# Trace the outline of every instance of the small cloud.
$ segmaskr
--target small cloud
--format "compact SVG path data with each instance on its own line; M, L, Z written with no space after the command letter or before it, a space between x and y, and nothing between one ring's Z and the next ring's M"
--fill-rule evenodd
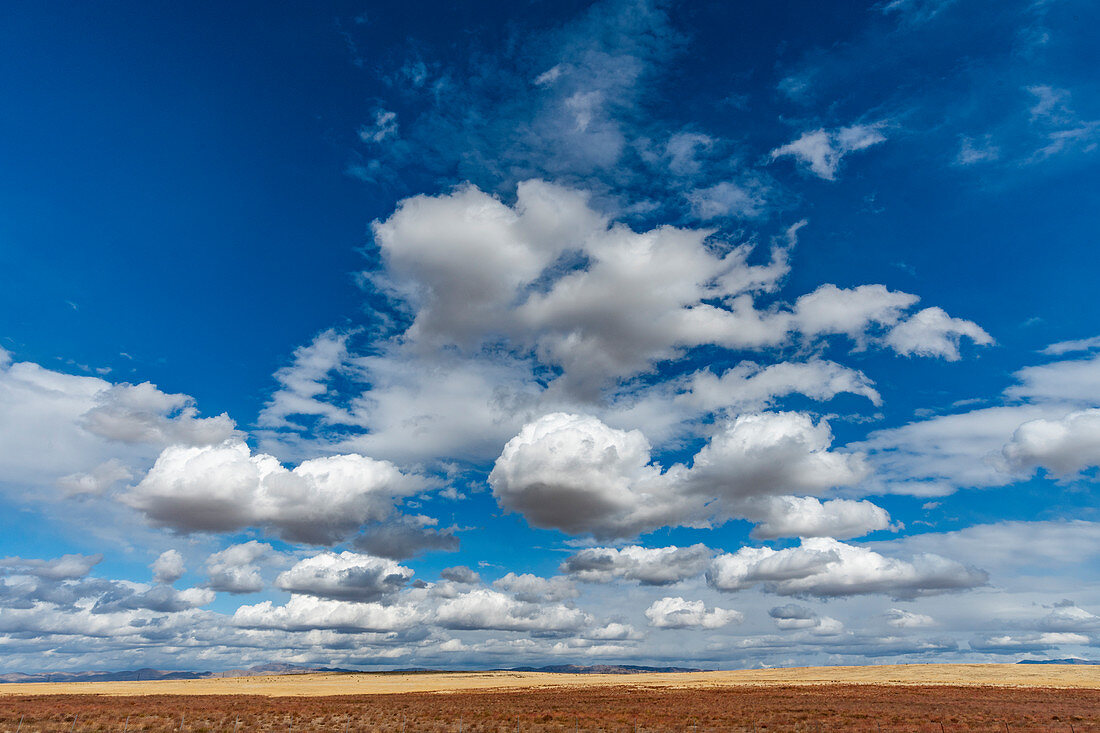
M960 148L953 163L958 166L967 166L985 162L991 162L999 159L1001 154L1000 148L993 144L990 135L985 135L980 140L966 136L961 136Z
M1051 356L1060 356L1068 353L1079 352L1085 352L1100 348L1100 336L1082 339L1063 341L1052 344L1039 351L1040 354Z
M1031 123L1043 133L1047 143L1033 153L1029 162L1039 162L1061 153L1071 150L1087 153L1095 151L1098 146L1097 138L1100 137L1100 120L1083 120L1071 105L1071 95L1068 90L1055 88L1047 85L1036 85L1025 89L1035 97L1035 101L1029 111Z
M930 21L955 2L955 0L890 0L878 6L883 14L896 14L902 22L911 25L920 25Z
M920 614L896 608L892 608L885 613L886 623L897 628L917 628L930 626L935 624L934 619L928 615Z
M767 202L766 193L762 186L745 186L730 182L721 182L713 186L692 191L686 196L696 217L704 221L727 217L751 219L760 217L764 213Z
M535 78L534 83L539 86L545 86L551 84L562 76L562 68L560 64L552 67Z
M378 144L389 138L397 135L398 125L396 112L380 109L375 112L373 125L360 127L358 134L362 142Z
M881 132L882 122L868 125L857 125L829 130L822 128L804 133L797 139L772 151L770 155L773 160L785 156L792 156L816 175L825 180L835 180L842 159L848 154L862 150L885 141L887 137Z

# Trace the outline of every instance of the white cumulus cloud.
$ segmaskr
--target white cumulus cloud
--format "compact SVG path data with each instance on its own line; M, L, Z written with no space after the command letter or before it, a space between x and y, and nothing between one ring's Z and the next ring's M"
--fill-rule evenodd
M264 527L289 540L327 545L349 534L365 523L392 515L395 500L423 489L427 483L421 478L403 473L392 464L358 455L341 455L308 460L289 471L270 455L252 453L244 442L229 442L215 446L195 447L173 446L164 450L143 480L122 498L156 523L184 531L224 532L249 527Z
M682 628L697 628L714 629L742 621L744 616L738 611L716 607L708 610L703 601L688 601L681 597L664 597L653 602L644 613L650 624L657 628L675 629Z
M396 593L413 577L413 571L391 560L344 551L339 554L328 552L303 559L276 577L275 586L292 593L336 600L371 601L381 600Z
M779 550L745 547L732 554L723 554L715 558L708 572L708 583L720 591L737 591L760 583L770 592L782 595L799 595L829 597L878 593L899 597L911 597L933 593L973 588L984 584L989 576L985 572L931 553L919 554L908 560L890 558L868 549L843 543L831 538L807 538L797 547Z

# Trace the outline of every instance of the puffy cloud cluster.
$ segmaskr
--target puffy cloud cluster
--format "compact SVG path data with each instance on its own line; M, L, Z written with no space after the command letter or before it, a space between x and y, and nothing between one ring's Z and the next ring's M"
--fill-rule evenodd
M650 463L650 445L640 431L612 430L596 418L558 413L547 416L524 427L520 434L506 444L489 477L494 495L504 508L522 513L534 526L553 527L572 533L592 532L602 536L626 535L673 521L679 499L660 470Z
M11 572L30 575L40 578L56 581L81 579L88 575L92 568L103 560L103 554L88 555L74 554L66 554L57 558L46 560L35 558L10 557L0 558L0 572Z
M471 585L480 583L481 579L480 575L466 566L455 566L442 569L440 572L440 577L445 580L464 585Z
M1026 422L1019 426L1003 450L1004 456L1012 467L1029 472L1038 467L1046 468L1050 473L1063 478L1071 478L1086 469L1100 466L1100 408L1070 412L1060 419L1037 419Z
M109 439L125 443L141 443L157 445L181 445L200 446L217 444L241 435L227 414L208 418L200 418L193 399L185 394L166 394L147 382L139 384L115 384L95 394L96 406L84 413L82 419L86 428L93 433Z
M915 628L932 626L936 621L930 616L903 609L891 608L885 614L887 624L896 628Z
M635 545L619 548L607 548L599 547L583 549L562 563L559 570L582 581L606 583L616 579L637 581L643 585L659 586L672 584L702 574L715 552L701 543L686 547L671 546L660 548L647 548Z
M783 264L761 270L746 264L750 249L743 247L721 254L703 245L709 231L663 227L641 233L610 223L589 206L580 192L538 181L519 183L514 208L470 186L446 196L407 198L388 220L376 223L374 234L385 258L392 287L415 303L416 319L404 336L413 341L472 349L494 339L507 339L512 346L532 350L542 362L562 367L568 387L578 394L592 394L604 386L606 378L633 375L654 361L674 356L678 349L714 342L737 346L774 343L784 335L766 327L747 299L724 309L705 304L704 299L734 298L756 291L771 291L785 271L785 248L772 253Z
M375 237L387 262L388 287L414 304L415 320L404 336L413 342L470 349L497 340L532 351L541 362L562 368L564 384L577 394L594 395L609 378L622 378L646 369L655 360L674 358L682 349L708 344L732 348L756 348L782 344L791 330L810 336L844 334L864 342L871 326L893 326L884 342L901 353L957 357L957 342L962 335L987 344L990 338L975 323L951 318L938 308L928 308L903 321L901 316L918 298L871 284L847 290L829 284L799 298L792 309L765 312L755 308L754 297L774 292L789 269L789 255L799 223L773 244L770 263L749 265L750 245L719 249L707 245L710 231L661 227L641 233L610 222L590 207L581 192L538 181L526 181L518 185L514 207L469 186L445 196L407 198L389 219L375 224Z
M92 609L92 613L112 613L120 611L143 609L161 613L176 613L204 606L213 602L216 594L211 589L194 587L178 590L164 584L159 584L149 587L117 580L109 590L99 595Z
M323 553L302 560L276 578L275 585L281 589L294 593L335 600L349 600L365 602L381 600L396 593L413 577L413 571L391 560L344 551L340 553Z
M459 549L459 540L454 534L455 528L436 529L437 520L423 515L388 516L385 520L364 525L360 534L355 537L352 544L357 549L372 555L398 560L412 558L431 551L442 551L453 552Z
M153 578L156 583L171 584L183 576L185 567L182 555L177 550L169 549L160 554L151 566L153 573Z
M250 527L268 528L290 541L329 545L353 532L365 523L385 519L394 513L395 500L424 489L428 484L424 478L400 472L393 464L357 455L342 455L306 460L292 470L285 469L273 455L253 454L245 442L230 442L214 446L193 447L175 446L165 449L142 481L124 495L123 500L156 523L183 531L225 532Z
M587 532L603 538L624 537L665 525L710 523L740 516L763 522L759 532L768 537L790 530L809 535L839 533L849 536L888 526L888 515L868 502L803 500L785 495L789 492L816 493L858 482L866 473L862 456L830 451L831 433L827 425L800 413L763 413L742 415L717 432L695 456L690 468L679 463L663 471L651 461L650 444L640 432L612 429L593 416L550 414L527 426L505 446L488 479L502 507L522 513L531 524L577 534Z
M889 515L884 509L866 500L833 499L823 502L814 497L781 496L771 497L745 512L746 517L760 523L752 531L753 538L770 539L785 537L829 537L845 539L864 535L871 531L891 528Z
M176 551L168 550L153 563L156 585L89 577L89 572L102 560L102 556L66 555L48 560L11 557L0 559L0 603L5 615L15 610L33 610L56 615L60 624L63 615L84 614L99 616L129 611L150 611L160 613L177 613L207 605L215 599L214 592L206 588L174 589L168 584L182 575L182 559Z
M275 552L271 545L254 540L232 545L211 555L206 559L205 565L208 575L207 587L217 591L222 591L236 594L253 593L263 589L264 583L261 572L263 566L275 558Z
M67 374L29 362L15 362L5 350L0 357L0 486L48 488L58 485L68 494L101 494L144 469L164 446L175 444L195 446L216 444L240 435L228 415L200 418L191 396L165 393L150 384L114 384L102 378Z
M441 603L435 613L435 622L446 629L490 629L506 631L562 632L577 630L592 623L591 617L583 611L560 604L541 604L524 602L506 594L490 589L478 588Z
M509 573L486 588L478 574L463 566L444 569L442 583L410 583L414 571L391 560L348 552L326 552L303 559L277 577L274 584L292 595L283 606L267 601L239 608L233 617L235 625L246 628L295 630L324 629L343 633L360 632L385 633L406 630L416 625L461 631L495 631L516 633L596 635L593 638L625 638L634 634L624 624L599 626L591 615L567 602L579 595L567 577L543 578L534 575Z
M707 572L707 583L721 591L738 591L760 583L770 592L783 595L833 597L880 593L900 598L907 598L934 593L978 587L988 581L988 573L930 553L916 555L910 561L890 558L869 549L846 544L830 538L809 538L801 541L800 546L781 550L745 547L735 553L718 555Z
M768 615L774 619L777 628L784 631L806 631L819 636L839 634L843 629L843 623L831 617L819 615L809 608L796 604L791 603L769 609Z
M1003 391L1001 405L936 416L898 427L872 432L866 440L850 447L868 453L875 475L865 486L868 491L932 496L949 494L959 488L1003 486L1032 473L1041 466L1056 477L1068 479L1100 463L1095 397L1100 391L1100 354L1022 368L1014 374L1016 382Z
M743 614L735 610L718 608L706 609L704 601L688 601L681 597L664 597L653 602L645 611L645 615L651 625L657 628L670 629L695 628L715 629L743 620Z
M354 603L325 599L308 595L293 595L284 605L276 605L270 601L237 607L231 620L238 627L261 629L279 629L291 631L304 631L322 629L351 632L361 631L374 632L389 632L410 628L423 620L422 612L414 606L399 604L383 604L375 602Z
M948 361L956 361L961 358L959 348L962 338L967 338L979 345L990 345L994 340L978 325L970 321L951 317L940 307L930 307L922 310L892 328L885 337L885 343L898 353L907 356L911 355L943 358Z
M591 413L620 428L642 429L652 440L667 440L710 417L729 418L738 410L763 408L794 392L824 401L846 391L880 402L871 380L857 371L823 359L760 366L749 361L719 374L690 370L692 349L753 350L816 346L838 337L850 340L856 349L889 348L901 354L958 358L961 341L992 342L977 324L948 316L936 307L913 312L919 297L875 283L846 288L827 283L788 302L778 300L802 221L771 241L764 258L753 242L727 242L711 230L662 226L639 232L611 219L576 189L532 179L519 184L512 204L469 184L444 195L409 197L373 229L385 268L366 275L364 280L391 301L409 326L394 340L375 344L370 356L357 355L349 346L351 334L326 331L295 353L293 362L275 375L280 385L260 417L266 443L275 452L290 449L303 456L317 426L330 448L402 461L479 460L490 458L525 424L553 412ZM655 383L634 380L660 363L673 364L673 376ZM333 390L337 377L345 390ZM350 383L362 392L346 393Z
M1039 620L1037 625L1042 631L1049 632L1093 633L1100 631L1100 616L1078 606L1070 600L1057 603L1048 615Z
M982 634L971 639L968 644L972 650L990 654L1016 654L1048 651L1063 646L1075 646L1088 645L1091 639L1084 634L1053 632L1012 634Z
M504 576L493 582L493 587L509 592L518 600L522 602L532 603L565 601L577 597L579 593L574 585L568 578L562 577L543 578L529 573L518 574L510 572Z

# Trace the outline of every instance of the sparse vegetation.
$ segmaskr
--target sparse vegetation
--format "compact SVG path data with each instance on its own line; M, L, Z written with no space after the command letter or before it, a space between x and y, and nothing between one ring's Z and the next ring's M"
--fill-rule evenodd
M496 691L321 697L269 697L253 695L156 695L134 696L74 695L11 695L0 697L0 733L14 733L22 715L22 731L50 733L129 730L167 733L181 730L190 733L232 732L237 721L238 733L291 731L307 733L376 731L380 733L455 733L462 722L462 733L570 733L575 729L589 733L663 733L771 732L820 733L827 731L940 732L973 731L1023 733L1053 731L1100 733L1100 690L1005 687L880 685L770 685L691 689L618 686Z

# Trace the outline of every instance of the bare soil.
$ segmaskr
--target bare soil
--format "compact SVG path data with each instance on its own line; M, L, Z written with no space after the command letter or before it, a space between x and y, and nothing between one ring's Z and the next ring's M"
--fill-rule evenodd
M737 733L861 731L950 733L968 731L1100 733L1100 689L1003 686L999 685L759 684L703 687L671 687L607 685L449 692L296 697L252 695L40 695L10 694L0 697L0 731L73 731L181 731L189 733L273 731L423 733L657 733Z

